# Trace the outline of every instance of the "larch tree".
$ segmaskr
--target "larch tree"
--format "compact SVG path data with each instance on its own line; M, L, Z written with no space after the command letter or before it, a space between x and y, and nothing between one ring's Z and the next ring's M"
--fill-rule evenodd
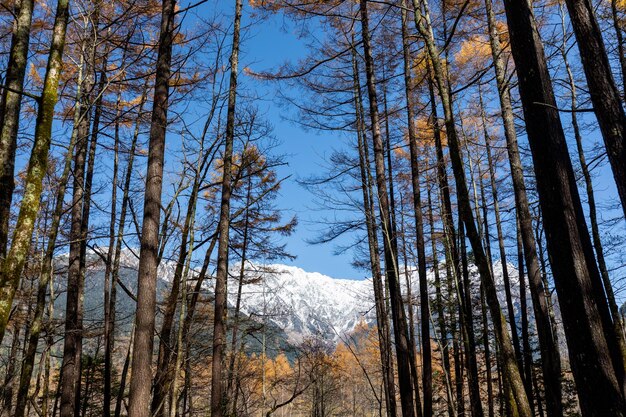
M10 313L15 292L19 284L29 251L33 232L40 205L40 199L42 191L42 182L48 166L48 155L52 138L52 125L54 117L54 111L58 97L58 89L63 63L63 55L65 44L66 32L69 16L69 2L65 0L59 0L57 4L56 13L42 93L38 101L35 137L28 165L25 184L17 222L14 229L10 248L0 270L0 343L3 339Z
M155 79L153 105L150 129L148 157L144 202L138 275L137 306L134 333L134 342L130 383L129 416L136 417L148 417L150 413L150 397L151 385L146 382L152 379L151 365L154 338L156 303L156 287L158 264L158 251L161 211L161 197L163 178L165 145L168 113L172 52L175 30L176 0L164 0L162 4L161 21Z
M571 365L577 385L581 410L585 416L615 415L620 417L625 411L622 387L623 367L601 281L585 221L572 166L555 100L542 43L529 4L506 0L505 5L512 53L516 65L527 133L531 148L551 264L563 318Z
M15 158L20 118L21 103L24 95L23 91L30 40L30 36L34 2L30 0L21 0L15 4L15 16L7 71L5 77L0 100L0 165L1 169L0 180L0 258L4 258L6 254L9 231L9 222L14 184L14 174Z
M230 59L230 73L227 110L227 118L224 144L220 209L219 222L217 231L218 235L217 269L215 281L215 303L213 327L212 379L211 388L211 417L222 417L226 414L227 403L224 374L225 350L227 345L226 334L228 266L230 218L230 202L232 190L232 163L235 134L235 124L240 40L241 22L243 4L241 0L235 0L235 10L233 28L233 34Z

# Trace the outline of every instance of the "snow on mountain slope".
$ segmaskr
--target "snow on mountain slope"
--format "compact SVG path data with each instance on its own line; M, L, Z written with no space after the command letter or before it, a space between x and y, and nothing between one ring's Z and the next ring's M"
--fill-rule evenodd
M247 272L247 279L257 279L256 283L244 285L242 292L242 313L252 317L263 317L285 331L291 342L298 342L306 337L315 336L336 342L346 334L350 333L361 320L371 325L376 324L372 279L360 280L337 279L313 272L307 272L298 267L282 265L261 266L250 264L250 269L258 272ZM519 319L521 315L519 297L519 282L517 270L509 263L508 269L515 315ZM496 261L493 268L499 297L503 310L506 306L502 267L500 262ZM475 307L480 305L479 279L477 268L471 266L470 271L472 292ZM418 305L418 273L410 271L412 291L414 305ZM229 283L229 303L235 306L237 282L233 279ZM428 277L430 286L431 300L435 298L434 279L434 270L429 270ZM406 285L402 285L404 294ZM531 297L527 294L529 304Z
M283 330L291 343L297 343L308 337L316 337L336 342L346 334L351 332L361 320L373 325L376 321L374 303L372 279L360 280L337 279L313 272L309 272L297 267L277 264L264 266L249 262L242 292L241 313L260 322L265 321ZM92 287L91 298L101 301L103 264L94 256L94 262L90 265L86 288ZM122 258L123 271L121 278L125 285L132 290L136 290L136 271L138 264L136 256L129 251L124 251ZM163 261L158 269L160 294L165 294L174 274L175 261ZM509 264L509 273L516 317L521 317L519 307L519 283L516 269ZM239 265L233 265L228 285L228 300L232 309L236 303ZM501 305L505 308L505 294L502 276L502 265L498 262L494 263L494 273ZM479 280L476 268L471 266L470 271L474 305L479 307ZM417 272L410 271L414 302L418 306L418 287ZM431 269L429 276L431 299L434 299L434 274ZM212 293L214 280L209 278L205 289ZM441 271L442 281L445 273Z
M242 292L242 312L249 316L265 317L286 332L292 342L298 342L308 336L317 336L330 340L335 340L352 330L362 319L370 323L375 322L374 305L371 280L356 280L336 279L317 273L307 272L297 267L281 265L272 265L262 268L257 268L260 272L247 273L261 279L256 283L245 285ZM236 299L235 282L230 284L229 303L234 304Z

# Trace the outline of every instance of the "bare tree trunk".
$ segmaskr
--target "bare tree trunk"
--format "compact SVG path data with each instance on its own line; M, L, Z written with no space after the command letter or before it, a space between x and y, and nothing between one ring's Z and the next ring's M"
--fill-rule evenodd
M471 288L469 276L469 269L465 238L464 225L462 221L459 221L459 234L460 248L462 267L462 277L457 277L457 285L459 292L459 298L462 304L461 308L464 309L463 319L465 323L463 340L465 349L466 361L466 365L468 372L468 383L470 398L470 405L472 416L479 417L484 415L480 396L476 352L472 298Z
M53 262L60 222L62 217L64 200L71 167L74 148L76 141L76 135L71 135L70 142L64 159L63 170L57 184L54 209L48 229L48 240L45 253L42 260L34 315L32 320L28 346L22 367L15 413L15 417L23 417L26 409L28 393L39 339L43 325L43 318L46 302L46 294L52 282L53 274Z
M483 332L483 342L485 358L486 377L487 387L488 417L494 417L495 413L493 387L493 380L491 362L492 364L489 337L489 328L486 304L485 301L484 292L481 287L481 308Z
M240 39L240 29L242 10L242 0L235 0L235 14L234 19L232 49L230 59L230 78L225 145L222 170L223 174L218 231L219 235L217 261L217 269L215 283L215 298L214 321L212 365L211 406L211 417L222 417L226 414L227 400L224 390L224 360L226 340L227 292L228 264L230 217L230 202L232 189L231 178L236 106Z
M48 164L48 157L51 141L51 133L54 111L58 95L58 87L62 65L62 61L69 10L69 0L58 0L55 21L53 29L52 38L42 96L39 103L36 122L34 142L28 166L20 210L13 236L11 248L2 264L2 268L0 272L0 344L4 335L14 295L19 283L29 250L36 218L39 211L43 177L46 173Z
M577 103L577 90L574 78L567 55L565 16L561 5L560 4L561 25L562 29L563 41L560 48L568 79L571 95L570 99L572 112L571 119L577 150L578 158L583 176L588 202L589 223L591 227L591 235L597 261L612 318L616 336L620 349L624 363L626 364L626 341L624 338L624 330L609 274L607 268L597 217L597 212L592 178L586 160L583 145L583 140L581 134L576 111Z
M434 92L431 69L427 61L428 83L431 105L431 115L437 163L437 181L439 189L445 253L446 281L448 297L450 297L449 305L451 320L450 333L452 337L456 394L456 415L465 416L463 389L462 365L459 352L459 342L466 333L464 327L466 323L464 319L465 315L464 302L458 298L456 282L461 273L461 264L456 239L456 231L452 212L451 195L443 149L441 133L437 111L437 105ZM458 327L454 315L458 313L459 318ZM455 313L454 308L459 308ZM458 335L454 334L458 329Z
M457 239L452 210L450 191L445 164L441 134L438 122L434 85L431 66L427 61L428 79L428 85L431 103L431 110L434 121L433 125L437 162L437 176L441 193L441 203L446 250L446 262L447 280L455 280L455 285L448 284L450 289L454 288L457 292L459 323L459 331L460 339L466 348L467 357L464 363L467 367L470 374L468 381L471 403L471 410L474 415L482 415L482 405L480 401L480 395L478 379L471 376L476 365L476 356L475 343L471 305L467 303L463 286L462 276L463 272L457 243ZM463 383L461 374L463 368L459 362L456 380L457 392L457 406L459 415L464 415ZM458 339L453 339L453 345L455 356L455 368L459 357L458 350Z
M10 54L3 87L0 102L0 246L0 260L4 261L6 253L9 230L9 224L12 196L14 188L14 176L15 158L20 117L21 101L27 62L34 0L20 0L15 3L16 12L11 43Z
M113 260L113 254L115 246L117 211L117 195L119 163L119 147L120 141L119 134L120 124L119 119L121 115L121 90L117 93L116 108L116 115L114 133L113 177L111 183L111 209L109 227L109 244L107 248L104 283L104 355L103 398L103 417L110 417L111 413L111 379L112 363L111 352L109 348L111 341L111 284L110 280Z
M458 137L457 136L451 98L438 49L436 45L430 24L426 0L422 1L426 9L425 16L427 27L418 17L420 10L418 4L418 0L414 0L416 19L416 25L425 42L443 105L448 142L453 170L456 182L457 196L459 207L459 214L465 225L466 231L473 250L476 262L486 294L487 303L491 312L497 341L501 348L505 374L513 392L515 402L512 406L520 417L531 417L531 411L523 384L506 324L501 311L493 278L476 226L471 208Z
M491 0L485 0L490 42L498 90L508 154L517 212L520 225L525 261L529 280L529 284L537 328L546 396L547 413L549 417L557 417L562 415L561 364L560 353L556 335L553 331L547 301L549 296L547 288L543 284L537 252L536 243L533 232L533 227L524 178L523 168L519 151L507 75L503 58L495 16Z
M480 94L481 114L484 132L485 148L487 157L491 191L493 201L496 227L500 259L502 270L502 277L505 289L505 293L509 323L511 329L512 341L520 371L522 370L522 359L521 350L512 297L511 286L507 261L502 223L500 212L498 189L496 182L496 176L491 147L491 138L488 132L484 112L484 108L482 102L482 94Z
M189 236L192 231L195 213L195 208L199 185L199 178L200 172L196 171L193 188L189 199L187 203L187 211L181 237L181 244L178 258L172 282L172 287L167 300L162 322L161 329L159 333L160 338L156 373L153 381L154 389L151 407L152 415L167 415L168 411L165 403L167 394L170 390L172 379L171 367L172 359L175 347L172 340L172 335L174 323L174 318L179 298L180 289L183 284L183 278L186 261L190 255L188 247Z
M74 130L72 134L76 134L76 152L74 157L73 180L73 193L71 211L70 242L65 319L65 331L62 366L61 365L62 380L60 413L61 417L73 417L79 414L80 400L80 381L82 350L84 273L86 246L86 238L83 228L83 214L88 204L88 193L85 176L88 149L91 118L92 90L94 84L93 73L93 67L95 56L87 51L89 38L84 38L81 51L84 56L84 70L85 76L78 90Z
M624 397L622 392L623 370L621 359L602 285L601 278L596 265L591 242L587 229L573 170L555 100L543 49L529 3L504 0L513 55L517 69L520 93L533 160L549 251L567 339L570 361L576 382L581 409L584 416L625 416Z
M361 88L356 50L352 48L352 56L354 79L354 93L357 135L358 139L359 164L363 197L370 263L374 293L381 361L387 417L395 417L397 413L389 324L385 302L385 297L382 280L382 272L380 267L379 246L377 238L377 230L373 202L371 174L367 140L365 133L364 114L361 95Z
M172 49L175 27L176 0L163 0L156 72L154 99L150 132L143 219L138 276L137 309L135 323L135 333L130 384L129 417L150 417L150 392L152 376L151 370L156 308L156 285L158 262L159 227L160 221L164 157L169 99L169 82L171 67Z
M404 65L405 95L407 106L407 121L410 156L411 174L416 235L416 241L420 298L421 324L422 347L421 351L422 361L423 417L432 417L432 370L430 326L430 312L428 292L423 215L421 205L420 172L418 161L417 137L415 131L415 125L414 104L412 98L411 58L410 47L407 30L407 14L405 8L407 1L403 0L402 19L402 37Z
M449 417L454 416L450 377L451 371L450 364L448 340L448 330L446 324L444 302L441 287L441 282L437 250L437 245L435 235L435 228L433 216L433 206L430 188L428 188L428 208L430 227L430 235L432 250L434 277L437 320L440 334L440 338L439 343L441 347L442 362L446 387L447 409Z
M523 363L524 369L526 389L529 394L529 398L532 407L535 396L540 396L540 392L533 393L533 354L530 342L528 314L526 291L526 282L524 270L524 256L523 247L520 224L518 214L517 219L516 236L518 260L518 270L520 294L521 326Z
M109 410L112 400L111 386L112 384L112 357L114 349L115 341L116 304L117 298L117 287L118 281L123 239L125 231L126 217L130 199L129 193L133 170L136 147L139 135L143 110L147 97L148 78L146 78L137 114L134 131L129 149L124 181L122 188L122 198L120 212L120 216L115 239L115 247L111 267L110 294L105 314L104 345L104 391L104 403L105 410Z
M397 244L395 231L391 229L391 214L387 189L384 156L384 147L380 127L377 96L373 60L370 42L369 25L367 6L367 0L360 0L360 9L362 36L366 71L366 82L368 91L376 177L378 199L383 238L383 251L385 259L385 272L389 288L394 332L395 339L401 404L403 417L413 417L415 413L415 404L412 389L410 369L411 356L409 347L407 323L398 278L398 266L395 262L397 251Z
M248 178L246 188L246 195L245 210L243 222L241 258L241 262L238 279L237 295L236 299L231 336L231 352L227 375L227 398L232 397L233 391L233 381L235 377L236 360L239 353L238 347L238 334L239 328L241 303L243 287L246 276L246 272L245 263L248 261L247 256L250 221L250 214L249 210L251 202L252 174L249 169L247 173ZM232 415L236 415L236 403L233 402Z

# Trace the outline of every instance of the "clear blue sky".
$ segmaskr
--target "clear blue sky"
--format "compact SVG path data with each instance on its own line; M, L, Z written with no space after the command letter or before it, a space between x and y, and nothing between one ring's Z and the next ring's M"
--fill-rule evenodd
M312 245L306 241L315 237L323 218L333 216L332 212L319 210L314 201L316 197L297 183L297 179L303 179L320 172L324 163L324 157L329 155L333 150L347 145L347 137L338 132L331 134L305 130L295 123L285 119L291 119L297 114L280 106L275 98L277 87L285 88L284 84L269 83L251 79L241 72L241 80L246 87L251 88L264 99L258 104L261 111L273 125L275 136L282 142L275 152L287 155L288 165L280 170L281 177L292 175L284 184L278 202L279 206L298 215L299 224L294 234L287 239L288 250L298 258L292 262L284 261L310 271L318 272L337 278L363 278L367 273L354 269L351 264L352 255L348 253L335 256L332 244ZM276 69L285 62L295 62L306 54L303 42L294 35L293 26L279 14L261 22L257 22L250 26L242 43L241 68L250 67L254 72ZM245 1L243 23L247 26L250 22L250 9ZM225 1L221 5L229 15L228 7L234 8L234 1ZM348 237L339 243L349 242Z

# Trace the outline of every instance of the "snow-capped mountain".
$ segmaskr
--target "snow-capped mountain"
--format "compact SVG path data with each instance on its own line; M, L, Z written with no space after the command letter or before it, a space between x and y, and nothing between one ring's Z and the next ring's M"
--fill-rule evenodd
M309 336L317 336L329 340L335 340L354 329L362 319L370 323L375 323L375 314L371 280L361 280L336 279L314 272L307 272L298 267L282 265L272 265L259 267L251 266L257 272L247 272L248 280L251 276L258 278L258 282L244 285L242 292L242 312L251 317L264 317L285 332L292 342L298 342ZM229 303L234 306L236 299L236 282L230 282Z
M277 264L271 265L262 265L247 263L241 298L241 313L258 322L264 322L284 332L289 342L296 344L308 337L316 337L329 341L336 342L352 331L359 322L364 321L371 325L376 323L372 279L359 280L337 279L314 272L308 272L298 267ZM86 316L95 322L99 322L102 302L104 267L98 256L92 255L85 286L85 306ZM136 292L136 274L138 263L136 255L126 250L122 257L120 279L123 285L132 292ZM162 261L158 273L158 291L161 298L168 292L174 275L175 261ZM118 311L130 324L134 310L134 303L126 293L118 290ZM228 287L228 301L231 308L236 304L238 285L239 265L234 265L231 271ZM516 317L520 317L519 284L516 268L508 264ZM502 308L506 306L501 263L495 262L494 273ZM479 305L479 280L476 268L470 268L473 297L476 301L474 305ZM416 272L410 271L414 301L418 305L418 281ZM205 287L206 292L213 293L214 279L207 279ZM434 299L434 271L428 273L431 286L432 299ZM62 311L65 302L62 295L57 301ZM60 276L58 281L63 287L64 279ZM445 272L441 270L441 277L444 281ZM60 264L67 260L61 257Z

